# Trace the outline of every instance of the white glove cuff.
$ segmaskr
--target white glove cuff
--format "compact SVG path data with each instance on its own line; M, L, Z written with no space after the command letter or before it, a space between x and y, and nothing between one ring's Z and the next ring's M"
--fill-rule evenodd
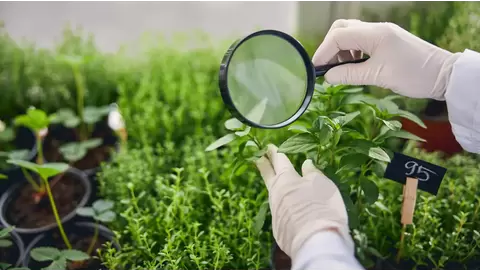
M342 224L334 221L317 220L309 223L302 227L294 238L291 247L290 251L284 251L289 254L291 258L295 258L297 253L304 243L312 236L319 232L330 229L336 229L347 247L349 252L354 253L354 243L349 233L349 229Z

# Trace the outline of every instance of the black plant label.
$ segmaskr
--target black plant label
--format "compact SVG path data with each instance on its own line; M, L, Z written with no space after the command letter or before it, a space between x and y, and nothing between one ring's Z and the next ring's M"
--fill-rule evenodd
M388 165L385 172L384 177L391 180L404 184L406 183L406 178L409 177L418 179L418 189L428 192L434 195L437 195L441 183L447 170L445 168L399 153L394 153L394 156L392 160Z

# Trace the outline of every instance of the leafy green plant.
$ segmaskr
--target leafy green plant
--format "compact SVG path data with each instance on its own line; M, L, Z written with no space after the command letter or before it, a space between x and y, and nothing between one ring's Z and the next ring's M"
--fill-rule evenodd
M116 217L116 213L112 210L114 206L114 202L107 200L103 200L101 199L94 202L91 207L82 207L77 209L77 214L81 216L90 217L94 219L97 224L100 222L105 222L105 223L114 221ZM90 256L94 248L94 246L97 241L98 237L98 226L95 227L94 235L87 251L88 256L89 254Z
M67 261L71 261L73 262L86 260L90 258L87 254L81 251L72 249L60 250L56 248L50 247L39 247L31 250L30 255L33 259L39 262L51 262L50 265L43 269L48 270L66 270L67 265Z
M60 56L59 58L70 66L71 70L72 70L76 89L76 99L77 103L76 107L77 111L77 115L71 110L67 108L60 109L53 120L53 123L61 123L70 129L79 126L80 142L88 139L92 132L94 124L109 113L109 106L97 107L89 106L85 107L84 103L86 90L85 84L85 80L81 71L83 66L89 61L89 58L85 56Z
M423 123L418 117L407 111L401 110L394 101L398 96L389 96L379 99L361 92L363 88L343 86L334 86L324 83L323 85L317 84L315 88L315 95L309 108L303 117L289 128L294 134L279 146L279 151L284 153L298 155L312 159L318 168L322 170L336 183L343 195L349 214L350 225L353 229L358 226L358 214L364 207L375 203L379 194L377 184L368 178L371 174L382 176L387 163L391 160L392 152L385 148L385 141L391 138L402 138L422 141L423 139L401 129L402 125L396 118L402 117L407 118L424 127ZM233 171L238 170L238 165L256 159L262 155L265 151L261 142L254 134L254 130L231 118L225 123L225 127L232 132L212 143L206 150L210 151L235 141L239 142L236 161L233 166ZM247 146L253 147L256 151L244 156Z
M6 228L2 228L4 229L0 230L0 248L6 248L11 246L12 244L12 243L9 239L10 235L9 235L11 231L12 231L14 227L8 227Z

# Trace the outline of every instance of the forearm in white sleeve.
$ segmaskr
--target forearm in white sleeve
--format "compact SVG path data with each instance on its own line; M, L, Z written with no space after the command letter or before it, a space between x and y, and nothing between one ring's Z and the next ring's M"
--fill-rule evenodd
M449 117L453 132L458 142L467 152L480 153L480 53L469 50L465 50L462 55L458 58L454 64L445 95Z
M323 231L315 234L304 243L292 260L292 270L359 270L363 269L355 257L353 252L346 244L340 235L331 231Z

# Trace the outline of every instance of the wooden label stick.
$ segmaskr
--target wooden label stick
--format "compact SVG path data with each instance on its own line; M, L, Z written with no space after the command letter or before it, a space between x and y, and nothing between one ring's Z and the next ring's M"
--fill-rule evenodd
M404 185L403 192L403 199L402 208L401 223L404 225L412 224L413 222L413 218L416 200L417 189L418 183L418 179L414 178L407 177L406 184Z

